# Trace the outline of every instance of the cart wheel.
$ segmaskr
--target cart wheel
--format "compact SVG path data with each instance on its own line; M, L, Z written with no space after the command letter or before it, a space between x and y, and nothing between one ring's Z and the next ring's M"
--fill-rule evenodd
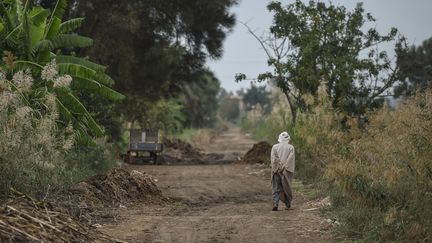
M151 151L151 155L153 162L153 164L156 165L158 161L158 155L156 153L152 152Z
M164 164L165 163L165 159L163 155L160 153L158 153L158 164Z
M131 158L132 160L130 151L128 151L124 159L125 164L126 163L130 163L129 164L131 163Z

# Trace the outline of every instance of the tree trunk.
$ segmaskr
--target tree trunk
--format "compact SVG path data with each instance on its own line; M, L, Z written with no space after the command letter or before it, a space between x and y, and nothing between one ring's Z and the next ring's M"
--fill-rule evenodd
M291 123L292 121L292 125L295 125L297 116L297 107L295 107L287 91L283 91L283 92L285 95L288 101L290 107L292 118Z

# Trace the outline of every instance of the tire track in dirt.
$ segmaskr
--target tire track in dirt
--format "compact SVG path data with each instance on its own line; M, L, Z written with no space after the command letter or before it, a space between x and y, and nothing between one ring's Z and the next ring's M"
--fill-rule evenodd
M119 209L118 213L120 217L118 221L103 225L100 230L117 238L132 242L328 242L332 241L330 225L322 218L317 210L305 210L310 208L308 201L305 196L294 190L293 210L271 212L271 194L268 170L257 165L233 164L223 164L221 165L183 165L161 166L146 165L142 166L130 166L131 169L145 171L153 176L158 180L157 184L165 196L171 198L170 202L162 205L154 205L138 204L126 209ZM230 127L230 129L217 137L209 148L209 152L222 152L231 154L235 152L244 153L254 141L241 134L238 128ZM302 184L296 180L294 188L301 188ZM225 149L227 145L231 145L231 149Z

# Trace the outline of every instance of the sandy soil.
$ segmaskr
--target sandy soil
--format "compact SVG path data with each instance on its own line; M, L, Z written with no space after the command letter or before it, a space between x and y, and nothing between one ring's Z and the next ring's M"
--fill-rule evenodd
M308 190L298 181L294 181L294 198L292 210L282 210L275 212L271 212L271 193L268 169L258 165L234 164L190 165L172 165L168 166L138 165L129 166L130 169L145 171L156 178L158 186L166 197L170 198L169 202L159 205L137 204L127 208L120 208L117 213L119 216L116 221L101 226L100 230L116 238L131 242L332 242L331 225L320 214L318 208L303 194ZM237 128L232 127L218 136L207 152L226 153L233 157L238 153L244 153L255 142L243 135Z

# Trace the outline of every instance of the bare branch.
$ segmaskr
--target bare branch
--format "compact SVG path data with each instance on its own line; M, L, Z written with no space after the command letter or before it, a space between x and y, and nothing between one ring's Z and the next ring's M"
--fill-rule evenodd
M398 71L397 69L391 69L392 73L384 83L383 87L379 88L376 92L375 91L369 99L369 102L372 102L372 100L379 96L386 90L392 86L395 79Z
M250 27L245 23L240 21L240 23L246 27L248 31L260 44L266 53L269 59L273 58L268 50L266 45L264 44L264 40L256 35L254 31L252 31Z

